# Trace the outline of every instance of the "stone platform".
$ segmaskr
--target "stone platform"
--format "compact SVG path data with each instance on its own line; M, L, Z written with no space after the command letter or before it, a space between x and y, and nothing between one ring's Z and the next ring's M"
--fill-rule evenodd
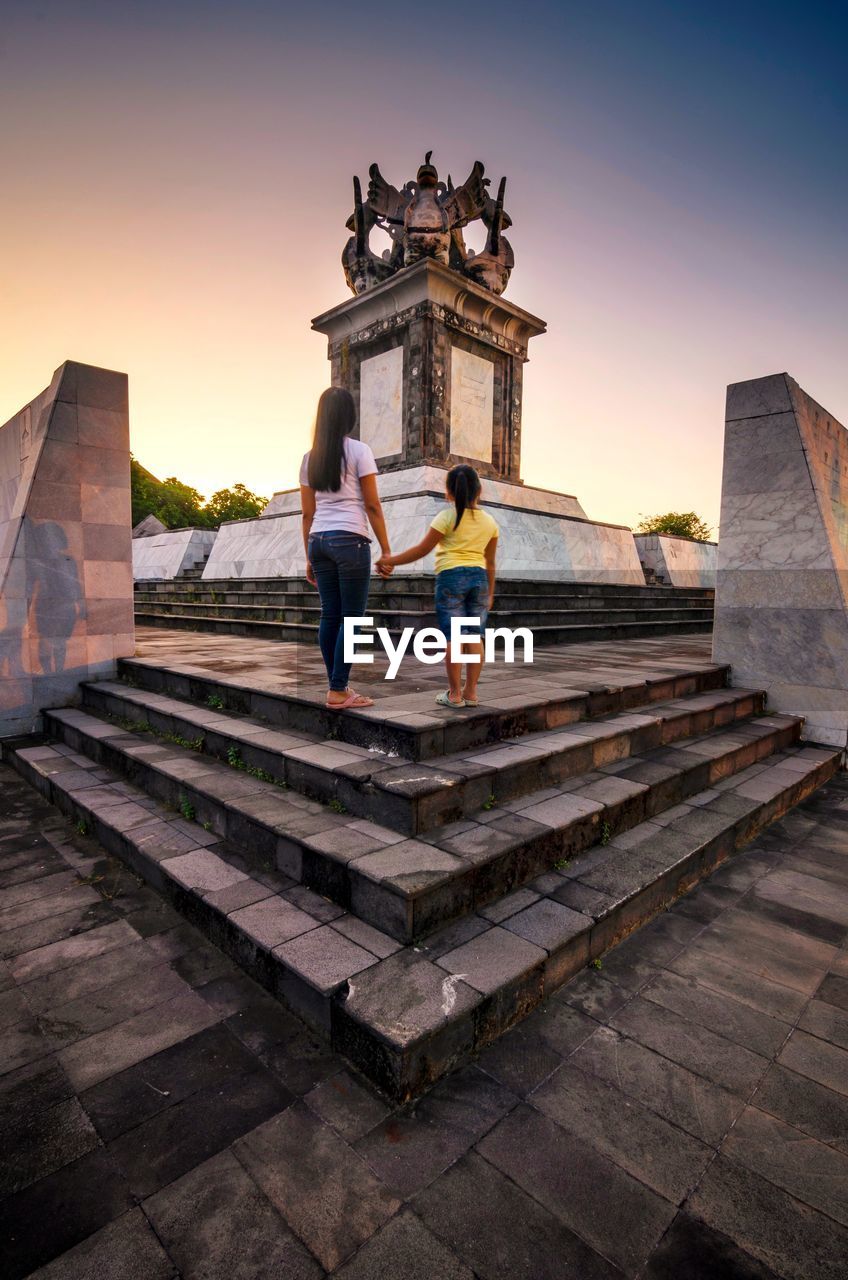
M499 523L501 530L498 558L498 577L566 582L590 582L644 585L644 576L630 528L589 520L576 498L504 480L484 479L482 503ZM277 493L259 518L222 524L203 573L205 579L303 576L304 565L299 488ZM381 473L378 482L392 548L399 550L418 543L435 516L444 506L446 467L420 466ZM404 576L433 574L433 553L417 564L405 568Z
M576 646L548 652L531 675L492 666L482 678L480 708L457 713L432 704L436 672L422 680L419 666L391 686L369 671L377 706L365 713L330 714L323 708L315 650L230 639L204 642L156 633L121 668L122 681L85 685L82 708L50 712L45 741L5 745L4 754L24 776L169 898L175 906L394 1097L412 1096L489 1043L620 938L679 896L839 768L838 752L799 746L800 720L764 714L762 694L726 687L727 669L712 662L700 639Z

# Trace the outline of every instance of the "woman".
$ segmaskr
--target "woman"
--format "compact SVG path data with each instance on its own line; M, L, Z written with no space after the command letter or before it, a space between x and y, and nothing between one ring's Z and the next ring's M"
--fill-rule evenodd
M348 710L373 706L373 700L355 692L348 684L350 665L343 662L343 618L360 617L365 613L371 573L369 520L384 556L391 552L377 486L377 466L371 449L363 442L349 438L357 418L352 394L341 388L331 387L321 395L318 406L312 448L304 457L300 473L303 530L307 579L318 588L321 601L319 644L329 680L327 708Z

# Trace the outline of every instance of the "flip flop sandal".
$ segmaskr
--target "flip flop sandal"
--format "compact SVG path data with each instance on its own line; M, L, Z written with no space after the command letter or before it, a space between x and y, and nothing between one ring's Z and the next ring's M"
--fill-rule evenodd
M350 690L348 697L343 702L326 702L327 709L335 711L349 709L358 709L374 706L374 700Z
M466 707L479 707L479 699L470 699L466 697L464 700Z
M466 703L464 699L457 702L452 701L449 696L449 692L446 691L437 695L434 700L438 705L447 707L453 709L461 709L465 707Z

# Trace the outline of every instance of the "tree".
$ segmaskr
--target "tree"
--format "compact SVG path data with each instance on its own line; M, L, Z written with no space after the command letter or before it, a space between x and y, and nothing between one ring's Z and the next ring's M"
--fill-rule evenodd
M643 517L634 531L638 534L664 534L686 538L701 542L710 541L711 527L694 512L669 512L664 514L650 517Z
M213 528L224 522L258 516L267 504L268 499L254 494L244 484L238 483L231 489L222 489L213 494L206 506L206 513Z
M173 477L169 477L162 482L158 496L158 504L154 514L169 528L210 528L212 523L204 506L204 498L197 490Z
M152 513L158 515L158 492L161 488L161 482L144 468L135 458L131 456L131 485L132 525L136 525L148 515Z

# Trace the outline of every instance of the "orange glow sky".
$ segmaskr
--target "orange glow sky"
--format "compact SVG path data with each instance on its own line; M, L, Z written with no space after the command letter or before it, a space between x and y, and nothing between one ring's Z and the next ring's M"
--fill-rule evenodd
M382 4L190 4L10 3L0 0L0 173L3 177L0 337L0 423L43 388L62 359L72 358L129 372L133 453L157 476L176 475L206 494L240 480L265 495L294 484L318 395L329 378L324 339L310 331L310 318L348 297L339 262L351 200L350 178L374 161L400 186L431 147L440 172L460 181L479 157L495 183L504 172L517 265L506 296L548 321L525 372L524 480L576 494L591 517L633 524L641 513L690 508L717 523L725 384L785 369L844 422L847 417L845 100L834 31L808 15L799 35L792 6L752 6L744 21L737 6L700 6L527 3L520 20L503 4L464 3L447 30L421 30L421 8Z

